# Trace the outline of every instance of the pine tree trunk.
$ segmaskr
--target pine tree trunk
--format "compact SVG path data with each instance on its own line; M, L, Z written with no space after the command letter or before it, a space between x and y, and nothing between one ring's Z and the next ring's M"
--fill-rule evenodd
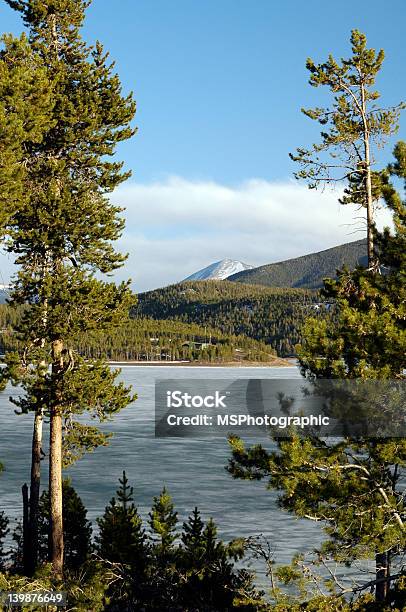
M374 222L373 215L372 180L371 173L369 136L367 134L365 140L365 153L366 175L366 192L367 224L367 243L368 265L369 268L373 267L375 259L374 253L373 226Z
M60 406L58 404L58 393L56 390L55 397L55 405L51 408L50 431L49 474L50 521L50 537L49 548L53 571L56 577L62 577L63 571L63 555L64 551L63 530L62 497L62 418ZM53 360L52 369L52 374L57 387L59 383L58 379L63 369L63 342L60 340L55 340L52 345Z
M38 529L40 488L41 478L41 461L43 430L43 421L44 409L41 407L35 411L32 442L31 471L30 489L29 512L29 558L27 562L28 575L34 574L38 564ZM43 326L45 331L48 319L48 299L44 300L44 312L42 320ZM42 272L44 278L47 271L47 267L45 262ZM42 350L45 345L45 341L42 337L41 344ZM42 360L41 365L46 369L46 362Z
M361 84L361 91L362 116L364 127L364 152L365 174L366 203L365 201L367 215L367 243L368 265L369 268L373 267L375 262L374 251L373 226L374 222L373 213L372 177L371 167L370 146L370 138L369 127L367 119L367 114L365 85Z
M32 445L31 476L30 488L29 515L29 556L26 567L29 576L35 572L38 562L38 527L41 466L42 435L43 429L43 410L40 409L35 412Z
M30 540L29 517L29 507L28 492L28 488L27 484L22 485L23 509L23 564L24 572L27 576L30 571L30 563L31 559L30 554Z
M52 565L55 576L61 577L63 572L63 528L62 505L62 417L54 409L51 414L50 431L49 482L50 510L50 552Z
M388 589L389 583L384 579L388 578L390 569L389 566L389 556L387 552L382 553L377 553L375 558L376 566L376 580L381 582L377 582L376 587L375 597L376 601L383 602L387 599Z

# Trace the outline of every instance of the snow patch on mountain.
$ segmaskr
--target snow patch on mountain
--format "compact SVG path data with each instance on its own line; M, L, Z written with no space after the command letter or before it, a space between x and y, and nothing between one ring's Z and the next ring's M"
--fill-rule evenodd
M223 280L236 273L254 268L254 266L246 264L244 262L228 259L224 259L214 263L196 272L185 279L185 281L200 280Z

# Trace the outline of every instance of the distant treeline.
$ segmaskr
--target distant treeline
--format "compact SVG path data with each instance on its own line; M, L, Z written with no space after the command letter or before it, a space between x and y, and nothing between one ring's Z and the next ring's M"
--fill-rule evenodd
M225 362L245 360L265 362L272 360L276 353L266 344L244 336L237 336L206 327L170 320L157 320L145 318L132 318L122 326L106 334L87 335L78 339L75 346L84 357L105 358L116 361L138 360L145 361L165 360L170 361L181 360L211 362ZM18 335L15 331L22 313L21 309L13 309L6 305L0 305L0 352L19 348Z
M331 305L323 302L319 292L301 289L293 289L271 288L258 285L247 285L226 281L189 281L148 292L140 295L137 306L132 309L132 317L151 317L155 319L176 319L183 322L212 327L227 335L243 335L270 345L280 357L295 356L295 347L301 340L301 328L308 314L326 316L330 313Z
M139 295L137 305L132 308L129 321L107 334L85 335L77 341L77 347L84 356L106 358L117 361L136 360L147 361L166 360L170 361L179 360L213 362L224 362L245 360L267 362L275 355L282 357L294 356L301 339L301 328L308 315L331 316L331 304L325 303L319 293L311 290L274 288L223 281L188 281ZM18 347L15 331L22 309L12 309L6 305L0 305L0 352Z

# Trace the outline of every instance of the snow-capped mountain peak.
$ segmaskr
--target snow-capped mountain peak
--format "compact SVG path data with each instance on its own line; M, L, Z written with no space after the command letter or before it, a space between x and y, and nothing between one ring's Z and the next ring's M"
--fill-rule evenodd
M199 280L223 280L236 273L255 267L236 260L224 259L214 263L196 272L185 279L186 281Z

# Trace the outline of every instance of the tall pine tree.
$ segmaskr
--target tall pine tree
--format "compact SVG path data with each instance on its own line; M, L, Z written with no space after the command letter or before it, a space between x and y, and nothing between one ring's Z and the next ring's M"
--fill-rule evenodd
M258 445L247 449L239 438L230 438L233 454L229 470L237 478L268 478L270 487L281 491L280 504L298 516L319 521L324 524L328 539L319 552L321 557L352 565L360 559L375 558L375 579L364 584L365 589L374 588L377 601L390 603L397 589L392 588L404 573L399 562L405 550L406 511L403 486L406 463L406 442L405 438L347 437L337 442L316 437L309 439L291 438L277 441L278 451L270 452ZM406 260L406 201L402 200L391 181L391 175L406 181L406 144L401 142L395 148L395 161L380 177L381 193L394 215L395 235L387 229L383 233L374 232L381 273L360 268L351 273L343 269L336 281L327 281L323 293L329 300L334 299L339 307L335 321L308 320L300 353L300 363L303 375L317 384L318 379L360 379L404 381L406 368Z
M122 171L122 163L110 161L117 144L133 135L134 131L130 124L135 114L135 105L131 96L123 96L119 80L100 43L91 48L81 40L80 31L89 2L84 0L5 0L11 7L20 13L28 32L28 39L8 40L5 62L16 47L23 47L14 63L21 70L23 82L37 64L41 76L38 93L43 99L40 106L28 92L25 98L30 117L34 117L32 130L28 129L22 117L25 107L13 106L19 138L14 149L7 144L6 171L0 194L2 231L8 240L8 250L16 255L19 268L13 285L12 304L27 305L18 333L23 349L20 353L8 353L2 377L23 386L26 395L15 400L21 411L34 413L34 427L30 499L31 571L36 565L38 532L38 510L43 416L50 417L49 484L50 506L50 550L55 575L61 575L63 567L62 483L63 444L68 457L75 458L107 440L95 427L85 429L82 444L81 425L74 416L87 410L102 422L129 403L132 394L122 385L115 382L117 372L111 372L106 363L84 359L74 351L74 344L80 334L104 331L122 322L127 315L132 298L127 283L117 286L95 279L96 272L110 273L123 264L125 257L115 252L112 242L120 236L124 225L120 215L121 209L111 203L107 196L130 174ZM4 114L9 102L6 94L0 101ZM17 78L16 100L21 87Z
M310 74L309 84L314 87L325 87L329 89L333 99L331 105L325 108L301 109L304 114L322 126L321 142L312 145L309 149L299 148L295 154L290 154L291 159L300 164L301 170L295 174L296 178L307 180L311 189L328 184L345 184L345 194L340 203L361 205L366 210L368 259L370 267L375 265L373 233L374 219L374 203L379 195L374 188L375 149L382 146L386 138L397 131L399 113L406 106L402 103L395 107L383 108L376 103L381 94L373 87L384 62L384 50L377 51L367 47L366 36L357 30L352 30L351 37L352 57L338 61L330 54L326 62L318 64L308 57L306 66Z

